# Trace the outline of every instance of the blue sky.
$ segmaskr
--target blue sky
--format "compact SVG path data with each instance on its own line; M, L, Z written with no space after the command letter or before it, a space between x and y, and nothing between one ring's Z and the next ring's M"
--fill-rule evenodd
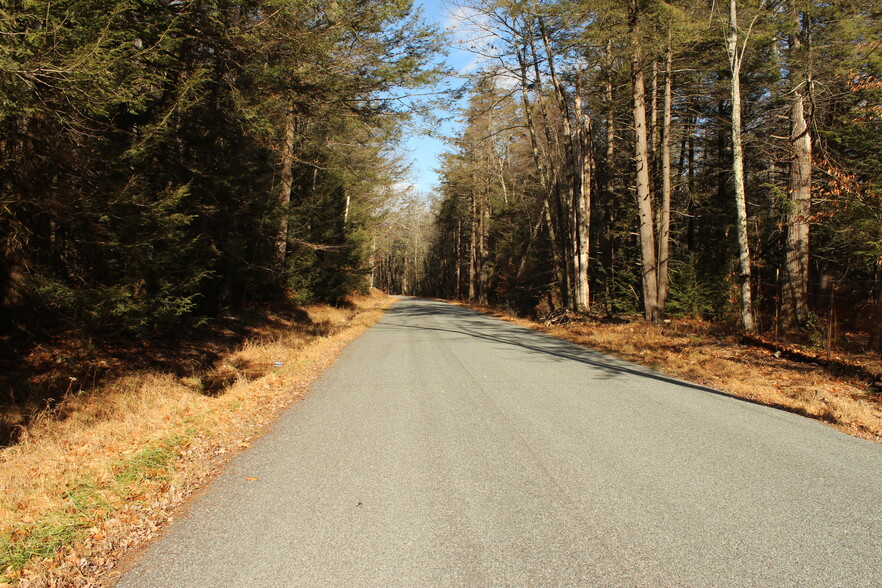
M431 192L438 183L438 177L435 170L439 165L438 158L441 153L447 149L443 139L413 134L405 139L403 146L405 151L412 160L412 177L407 179L414 184L413 189L419 193ZM448 5L444 0L416 0L415 4L422 7L424 19L444 29L451 25L451 11L456 8ZM475 60L474 55L451 46L446 61L446 65L453 68L457 71L462 71L469 67ZM442 134L449 135L453 133L457 127L457 123L452 120L445 123L440 130ZM442 113L443 116L449 117L456 113Z

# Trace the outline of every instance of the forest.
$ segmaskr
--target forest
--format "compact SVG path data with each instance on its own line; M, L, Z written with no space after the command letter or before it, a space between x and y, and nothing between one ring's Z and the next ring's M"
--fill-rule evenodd
M14 0L0 10L0 332L28 337L69 327L120 334L164 333L251 305L280 300L337 302L368 287L493 304L534 316L563 311L642 315L655 324L673 316L692 316L739 325L746 332L853 333L860 344L882 349L882 60L879 6L862 0L691 1L460 0L448 7L468 36L457 40L477 56L459 118L462 125L439 164L442 180L429 205L396 189L407 171L396 145L434 106L411 96L436 94L447 72L438 57L453 40L421 18L410 2L252 0L248 1Z
M403 165L394 148L404 124L427 103L406 98L438 80L443 70L435 63L444 38L413 9L411 1L311 0L11 0L0 9L0 334L32 337L63 328L127 335L161 334L254 304L277 300L334 302L370 286L371 234Z
M441 165L442 183L434 204L408 216L413 231L383 251L381 287L500 306L533 316L568 311L608 317L635 313L656 324L673 316L701 317L752 332L788 332L882 350L882 17L879 4L858 0L731 0L727 2L639 0L546 1L462 0L456 10L470 32L466 42L480 58L461 117L464 130L453 139Z

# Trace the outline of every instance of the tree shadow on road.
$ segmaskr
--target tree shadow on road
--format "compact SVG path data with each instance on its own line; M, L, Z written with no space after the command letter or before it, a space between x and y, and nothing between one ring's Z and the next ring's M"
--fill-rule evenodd
M411 299L411 303L397 304L392 307L381 322L376 325L374 329L412 329L426 331L443 332L470 337L508 346L513 346L559 361L572 361L588 365L599 370L609 379L627 375L638 377L692 389L753 404L758 404L753 401L690 382L677 379L646 367L619 359L540 332L506 322L470 309L431 299ZM456 320L457 328L450 328L436 324L414 324L413 319L445 317Z

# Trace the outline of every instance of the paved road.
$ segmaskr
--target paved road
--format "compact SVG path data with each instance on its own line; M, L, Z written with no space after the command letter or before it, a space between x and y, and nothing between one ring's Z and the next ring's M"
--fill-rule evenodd
M122 581L121 586L542 586L549 585L882 586L882 446L849 437L811 420L737 400L463 309L435 301L399 300L382 321L351 345L316 388L282 417L272 432L239 457Z

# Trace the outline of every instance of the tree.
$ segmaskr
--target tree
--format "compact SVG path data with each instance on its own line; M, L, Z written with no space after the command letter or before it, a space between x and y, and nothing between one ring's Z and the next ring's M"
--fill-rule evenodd
M629 36L633 101L633 113L635 140L636 191L639 215L639 228L643 289L644 315L647 321L658 322L661 318L658 303L658 284L654 218L650 188L649 151L647 133L644 72L641 46L640 29L641 5L640 0L629 0Z
M808 318L809 246L809 220L811 204L812 136L806 114L806 95L810 93L811 76L810 61L803 54L811 51L811 46L807 43L809 34L807 23L812 17L798 8L796 1L791 1L789 10L793 28L788 37L790 59L788 65L792 103L790 107L790 147L792 151L789 178L789 205L787 209L787 229L785 273L786 281L784 292L784 312L789 324L802 326Z
M733 163L732 168L735 190L739 255L741 316L741 325L746 332L754 332L751 286L751 264L744 176L744 162L742 142L742 129L741 86L740 79L744 53L750 33L749 28L743 40L743 47L739 47L739 29L736 0L729 0L729 13L726 40L726 50L729 60L731 76L732 136Z
M4 42L0 48L0 115L2 167L0 224L3 228L3 269L0 274L4 311L24 328L60 322L133 330L166 329L186 317L284 295L303 301L315 298L335 300L367 284L367 228L378 205L376 185L390 182L384 153L400 134L400 124L420 106L406 94L435 80L441 71L430 63L444 39L424 25L408 0L373 5L347 0L334 2L262 0L228 3L37 2L14 4L0 14Z
M877 163L878 103L875 68L879 10L854 1L728 4L722 18L716 18L717 5L684 1L631 0L623 6L604 0L517 3L503 0L475 0L465 10L488 43L473 42L487 66L478 76L498 72L509 81L500 87L519 107L504 164L485 166L469 163L462 146L444 162L445 179L430 262L451 268L447 290L456 290L455 269L465 276L464 256L474 242L475 258L492 260L491 299L537 314L567 306L583 309L593 297L610 313L642 311L648 321L665 315L692 314L740 323L745 331L771 328L780 293L774 274L798 251L810 273L791 271L805 286L806 311L826 316L833 301L842 325L875 333L871 317L879 307ZM500 176L502 201L493 201L489 235L482 245L480 229L472 234L468 178L489 172ZM797 213L792 196L810 175L810 208ZM795 239L804 220L813 236ZM720 51L719 21L723 20L724 51ZM510 235L521 235L521 247L513 247ZM798 22L791 16L795 5L801 15ZM472 132L477 132L478 119L470 119Z

